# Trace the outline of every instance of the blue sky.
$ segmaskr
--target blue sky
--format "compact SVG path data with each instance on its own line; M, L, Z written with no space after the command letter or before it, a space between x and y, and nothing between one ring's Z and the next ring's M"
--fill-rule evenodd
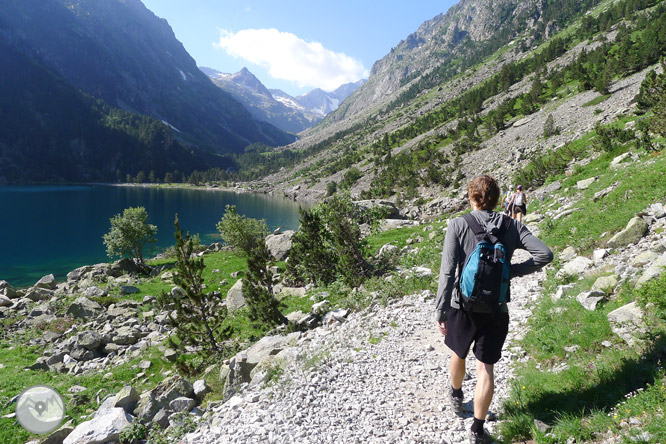
M146 7L169 22L177 38L199 65L216 69L223 72L235 73L245 66L269 88L278 88L294 96L302 94L318 87L330 91L345 83L367 78L373 63L413 32L425 21L447 11L458 0L417 0L409 1L343 0L329 1L307 0L247 0L243 1L209 0L142 0Z

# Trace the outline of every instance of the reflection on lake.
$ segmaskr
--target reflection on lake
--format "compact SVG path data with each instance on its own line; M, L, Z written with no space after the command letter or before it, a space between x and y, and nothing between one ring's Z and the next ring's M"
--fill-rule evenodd
M0 186L0 280L6 280L15 286L30 286L44 275L52 273L61 280L70 271L80 266L109 261L101 237L110 230L110 217L129 207L143 206L147 210L150 223L158 227L155 253L174 243L173 232L174 215L178 214L181 229L200 236L203 244L221 240L216 228L227 204L236 205L239 214L258 219L265 219L269 228L297 229L299 217L297 204L289 200L262 195L245 194L216 190L172 189L145 187L123 187L93 185L85 186Z

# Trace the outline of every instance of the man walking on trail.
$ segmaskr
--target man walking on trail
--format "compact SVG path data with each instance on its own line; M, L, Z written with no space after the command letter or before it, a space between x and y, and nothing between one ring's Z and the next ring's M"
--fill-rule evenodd
M472 211L469 216L456 218L449 222L444 243L436 304L436 322L440 331L445 337L445 343L452 351L450 366L451 386L448 394L452 409L458 415L462 415L463 394L462 387L465 370L465 359L471 347L477 361L477 381L474 396L474 419L470 433L470 442L475 444L488 443L492 441L483 427L494 392L494 364L501 358L501 351L508 332L509 318L507 302L509 298L507 293L505 302L487 303L480 299L466 299L461 292L460 277L467 259L474 253L483 230L486 234L485 239L493 239L504 245L500 262L510 264L514 249L526 249L533 257L522 263L511 265L511 277L521 276L536 271L552 261L553 253L547 246L530 232L525 225L506 216L492 211L497 205L500 193L499 185L492 177L485 175L473 179L467 187Z

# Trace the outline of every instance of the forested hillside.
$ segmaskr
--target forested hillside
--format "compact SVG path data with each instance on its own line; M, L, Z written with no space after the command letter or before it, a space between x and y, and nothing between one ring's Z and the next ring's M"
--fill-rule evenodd
M506 3L506 17L488 40L472 40L473 29L460 35L455 48L437 60L444 60L440 64L403 78L401 87L378 103L368 103L352 116L341 114L327 118L298 142L285 149L255 158L244 177L259 177L293 163L295 167L263 180L288 194L310 199L325 195L334 181L337 188L350 188L355 195L411 202L436 199L456 190L462 179L482 169L495 173L508 182L515 180L513 174L525 161L538 160L553 148L572 143L598 124L603 125L631 111L647 68L656 67L666 47L666 6L658 0L622 0L615 2L545 2L530 6ZM436 25L430 24L420 32L429 31L427 44L402 43L394 50L406 52L396 63L395 71L405 71L398 62L418 53L432 64ZM371 79L341 106L341 110L354 106L377 80ZM636 141L651 139L642 124L631 130ZM445 17L436 19L436 23L458 19L455 7ZM493 159L484 165L470 159ZM535 186L546 179L529 178ZM650 107L635 108L638 113L648 112ZM469 6L471 2L461 2L457 9ZM504 133L514 134L510 141ZM525 13L533 19L525 21Z
M242 152L249 144L258 143L273 146L291 143L296 138L267 123L254 120L241 104L215 86L198 68L166 22L157 18L138 0L71 1L67 0L7 0L0 11L0 44L4 53L0 64L0 94L3 98L2 112L5 117L0 123L0 132L9 134L0 141L5 164L0 167L0 180L16 182L53 181L114 181L154 170L155 177L163 179L167 171L188 176L194 171L231 166L233 162L214 155Z

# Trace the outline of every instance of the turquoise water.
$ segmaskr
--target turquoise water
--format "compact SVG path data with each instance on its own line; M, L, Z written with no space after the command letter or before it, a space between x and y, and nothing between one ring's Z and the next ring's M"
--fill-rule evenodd
M121 187L93 185L85 186L0 186L0 280L6 280L16 287L32 285L44 275L52 273L62 280L68 272L80 266L109 261L101 237L109 231L111 217L129 207L143 206L148 211L149 223L158 226L155 254L174 243L173 232L174 217L177 212L182 230L200 234L203 244L221 240L215 224L221 219L226 204L236 205L240 214L259 219L265 219L269 228L297 229L298 225L298 204L288 200L260 195L243 194L214 190L162 189L145 187Z

